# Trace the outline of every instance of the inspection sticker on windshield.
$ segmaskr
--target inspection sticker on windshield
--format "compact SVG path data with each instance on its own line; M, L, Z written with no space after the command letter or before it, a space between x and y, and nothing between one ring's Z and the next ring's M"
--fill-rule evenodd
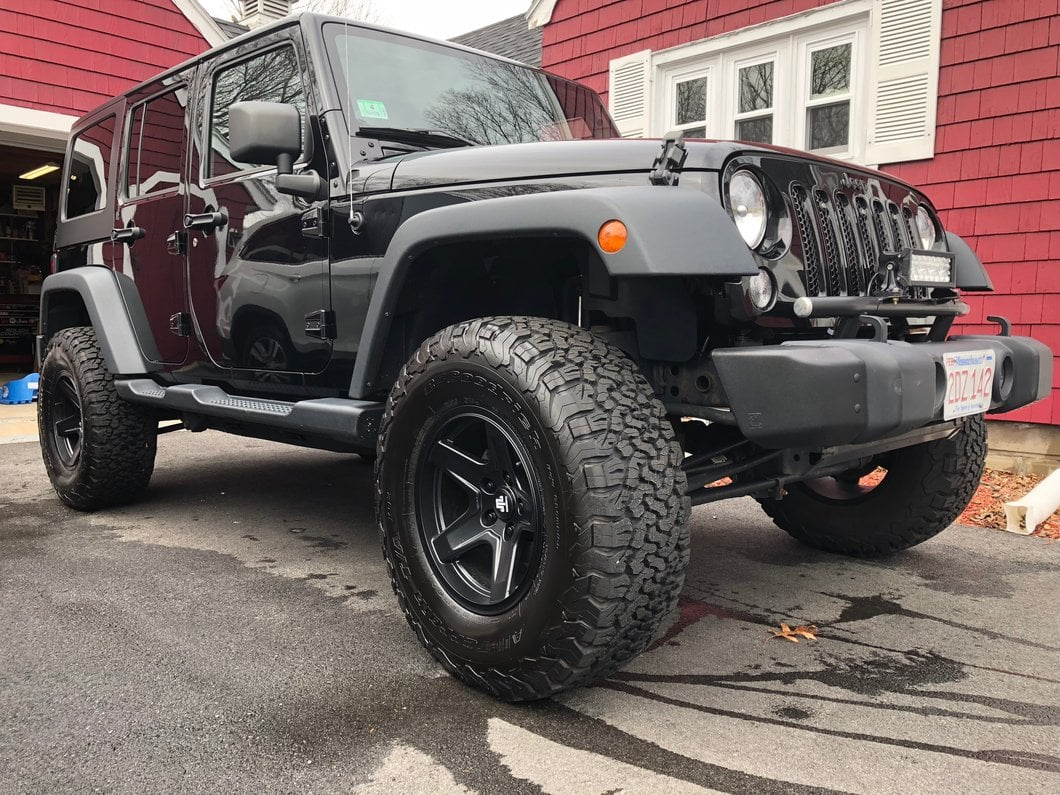
M357 99L358 113L362 118L387 120L389 117L385 104L380 101L361 99Z
M943 355L947 385L943 416L947 419L986 412L990 407L995 369L995 353L990 350L980 350L948 353Z

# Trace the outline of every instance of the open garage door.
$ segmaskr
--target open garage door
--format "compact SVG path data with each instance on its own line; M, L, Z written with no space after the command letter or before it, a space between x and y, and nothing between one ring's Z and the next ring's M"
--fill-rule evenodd
M0 374L20 374L33 369L33 340L36 333L40 283L48 272L57 216L62 161L72 117L20 108L5 107L0 117Z

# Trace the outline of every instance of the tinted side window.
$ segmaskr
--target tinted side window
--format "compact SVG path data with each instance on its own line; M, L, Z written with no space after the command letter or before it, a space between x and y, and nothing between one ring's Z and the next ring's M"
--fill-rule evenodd
M173 188L180 184L184 119L184 106L181 100L183 89L168 92L135 107L130 116L130 130L126 162L127 166L126 182L128 198L136 198Z
M295 51L292 47L283 47L254 57L218 72L214 79L210 128L210 156L208 161L207 176L217 176L267 164L238 163L229 154L229 108L233 103L243 101L263 101L287 103L295 106L301 113L305 130L305 98Z
M108 193L107 182L111 160L112 148L117 118L112 115L76 135L73 141L65 205L65 217L70 219L104 209L107 205Z

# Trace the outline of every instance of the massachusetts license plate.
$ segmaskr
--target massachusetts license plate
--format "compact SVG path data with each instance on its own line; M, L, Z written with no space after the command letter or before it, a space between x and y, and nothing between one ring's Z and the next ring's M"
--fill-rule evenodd
M947 381L947 389L943 417L948 419L986 412L990 408L995 368L995 353L991 350L980 350L948 353L944 354L944 365Z

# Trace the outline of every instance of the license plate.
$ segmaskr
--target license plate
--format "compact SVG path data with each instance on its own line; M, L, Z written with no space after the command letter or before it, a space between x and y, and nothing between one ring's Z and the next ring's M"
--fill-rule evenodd
M986 412L990 408L995 368L995 353L991 350L979 350L948 353L944 354L944 365L947 382L947 388L943 415L944 419L949 419Z

